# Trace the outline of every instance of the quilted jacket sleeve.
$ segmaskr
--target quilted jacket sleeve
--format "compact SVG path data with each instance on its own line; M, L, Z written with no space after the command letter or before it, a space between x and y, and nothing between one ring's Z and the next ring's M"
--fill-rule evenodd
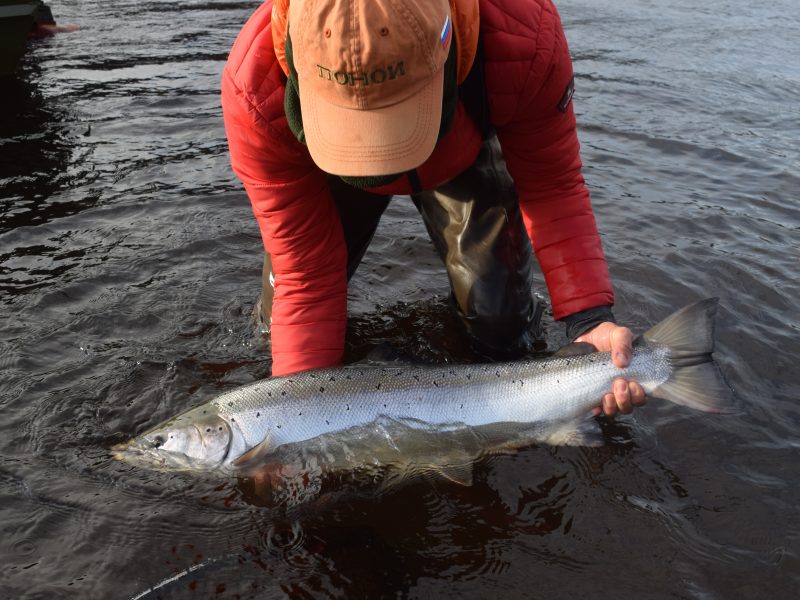
M517 63L508 63L515 71L513 76L499 68L497 75L505 78L507 87L516 88L504 98L517 103L504 113L509 117L497 125L497 131L509 171L516 184L525 223L549 290L555 318L560 319L589 308L613 305L613 292L587 189L582 176L576 122L571 101L565 108L562 103L573 75L569 51L559 16L549 1L533 2L539 10L537 27L531 27L529 35L516 37ZM521 60L527 60L524 71L518 67ZM502 89L503 82L495 84Z
M233 169L243 182L260 228L264 246L271 256L275 281L275 292L271 324L273 375L284 375L303 370L334 365L340 362L343 350L346 312L346 248L339 218L328 187L327 176L314 165L306 149L291 136L282 108L283 90L282 76L276 63L271 64L269 73L259 79L245 74L230 61L223 75L222 98L224 118ZM248 88L252 81L259 81L257 93Z

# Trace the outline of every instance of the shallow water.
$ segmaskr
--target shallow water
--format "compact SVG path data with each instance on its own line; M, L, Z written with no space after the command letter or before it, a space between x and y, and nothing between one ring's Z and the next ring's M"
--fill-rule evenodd
M253 483L139 472L109 459L108 446L178 411L269 373L265 340L250 318L260 285L261 241L245 195L230 171L219 103L219 79L229 47L256 2L129 2L54 2L56 19L81 24L82 31L32 43L17 82L0 83L0 432L0 596L17 598L350 597L510 597L790 598L800 586L800 408L799 341L800 168L800 25L793 0L753 5L742 0L689 2L562 0L559 4L576 63L576 101L586 173L617 292L617 317L638 331L701 296L721 296L717 359L739 397L741 415L709 416L657 404L604 425L607 445L596 449L536 447L478 463L473 487L418 479L389 493L371 494L346 482L330 482L318 501L290 518L273 508ZM351 286L347 360L354 361L385 345L425 362L474 361L446 304L447 281L409 199L397 198ZM562 328L547 316L547 349L563 343Z

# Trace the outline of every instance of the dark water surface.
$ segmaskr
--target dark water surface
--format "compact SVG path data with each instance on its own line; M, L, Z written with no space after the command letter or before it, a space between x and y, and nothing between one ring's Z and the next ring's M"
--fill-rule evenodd
M81 31L33 43L17 82L0 82L0 565L0 598L468 597L795 598L800 587L800 309L800 177L800 24L795 0L687 2L563 0L559 4L575 58L578 110L586 172L617 291L617 316L637 331L701 296L721 296L718 361L742 402L740 416L710 416L656 403L605 426L607 445L597 449L537 447L478 463L473 487L421 480L384 495L338 493L335 485L297 518L288 518L257 494L252 483L142 472L109 460L108 446L186 407L270 373L265 340L250 318L259 287L262 247L246 197L229 168L219 101L219 80L228 49L256 2L52 2L59 21L80 23ZM474 360L446 306L447 282L409 199L395 199L351 288L347 360L358 360L382 343L427 362ZM547 319L548 350L563 343L561 327Z

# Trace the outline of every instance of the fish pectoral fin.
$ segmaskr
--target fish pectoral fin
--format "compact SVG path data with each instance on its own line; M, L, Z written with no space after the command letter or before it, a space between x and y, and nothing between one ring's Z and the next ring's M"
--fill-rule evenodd
M273 449L270 444L270 439L268 436L260 443L241 455L231 463L237 469L245 469L259 466L265 463L267 457Z
M542 433L540 441L552 445L594 447L602 446L604 442L601 429L596 420L590 415L573 420L561 422L545 429Z
M471 463L457 465L430 465L429 470L453 482L463 486L468 487L473 484L473 467Z

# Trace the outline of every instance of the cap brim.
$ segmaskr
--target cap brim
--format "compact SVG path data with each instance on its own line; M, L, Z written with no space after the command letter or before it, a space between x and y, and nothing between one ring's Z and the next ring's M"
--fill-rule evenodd
M300 84L301 109L306 142L313 160L325 172L342 176L371 176L401 173L418 167L430 156L436 144L441 120L443 85L443 69L440 69L430 82L408 99L387 107L365 110L345 108L322 101L317 94L304 95Z

